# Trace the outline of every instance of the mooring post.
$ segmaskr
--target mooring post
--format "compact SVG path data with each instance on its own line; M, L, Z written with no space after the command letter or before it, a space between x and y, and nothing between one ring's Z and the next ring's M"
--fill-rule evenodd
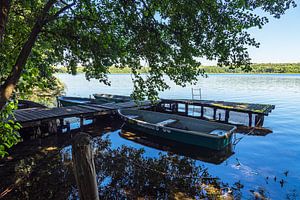
M204 116L204 108L205 107L201 106L201 118L205 117Z
M98 187L97 188L96 173L91 143L91 135L82 132L77 134L74 138L72 142L72 153L73 167L76 181L78 189L79 196L81 200L99 200Z

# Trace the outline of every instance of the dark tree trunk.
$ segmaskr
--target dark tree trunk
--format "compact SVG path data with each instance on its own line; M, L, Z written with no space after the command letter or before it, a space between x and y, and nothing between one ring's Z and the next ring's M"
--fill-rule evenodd
M0 3L0 42L2 42L4 36L5 30L6 25L7 21L10 8L10 1L8 0L1 0Z
M2 109L11 96L20 78L25 65L32 49L42 28L45 23L49 11L56 1L57 0L49 0L43 9L40 16L37 19L35 24L32 29L30 34L27 40L24 44L19 54L10 74L3 84L0 88L0 110Z

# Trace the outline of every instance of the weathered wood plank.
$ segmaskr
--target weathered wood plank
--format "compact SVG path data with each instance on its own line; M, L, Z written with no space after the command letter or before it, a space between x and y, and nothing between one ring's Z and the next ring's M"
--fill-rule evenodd
M225 109L233 111L247 113L251 112L255 114L261 114L268 115L275 107L274 105L262 104L247 103L231 102L220 101L204 100L199 100L179 99L162 99L161 102L164 103L169 103L173 102L186 104L187 103L191 105L201 106L214 108L221 109Z

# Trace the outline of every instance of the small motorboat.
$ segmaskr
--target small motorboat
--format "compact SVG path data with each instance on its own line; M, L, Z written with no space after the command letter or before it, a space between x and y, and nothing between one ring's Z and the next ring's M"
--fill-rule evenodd
M105 100L109 100L117 103L120 102L124 102L131 101L132 99L131 97L127 96L118 95L108 94L94 94L92 95L96 98L94 99Z
M60 105L64 107L69 106L79 105L84 104L102 104L112 102L107 100L94 99L88 98L76 97L60 96L61 97L57 97L57 99Z
M122 109L118 111L120 116L124 119L127 126L135 130L151 135L180 142L197 146L205 147L216 150L221 150L230 144L231 144L233 133L236 129L236 126L214 122L182 116L179 115L162 113L150 111L129 109Z
M22 109L33 108L46 108L46 106L39 103L33 102L34 101L24 100L18 100L18 109Z

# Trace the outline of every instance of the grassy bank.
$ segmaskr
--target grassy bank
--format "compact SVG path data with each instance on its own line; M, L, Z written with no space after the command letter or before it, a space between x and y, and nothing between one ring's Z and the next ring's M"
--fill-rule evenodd
M268 63L264 64L253 64L252 67L252 71L248 73L254 74L271 73L292 73L296 74L300 73L300 63L285 63L279 64ZM246 73L239 69L231 69L228 67L208 66L201 66L198 68L204 69L206 73ZM110 67L108 71L112 74L126 74L131 73L131 71L129 67L122 68ZM60 73L67 73L67 68L65 67L60 67L62 68L57 68L59 74ZM140 71L140 73L147 73L148 70L147 67L143 67ZM78 67L77 72L77 73L81 73L84 72L83 67Z

